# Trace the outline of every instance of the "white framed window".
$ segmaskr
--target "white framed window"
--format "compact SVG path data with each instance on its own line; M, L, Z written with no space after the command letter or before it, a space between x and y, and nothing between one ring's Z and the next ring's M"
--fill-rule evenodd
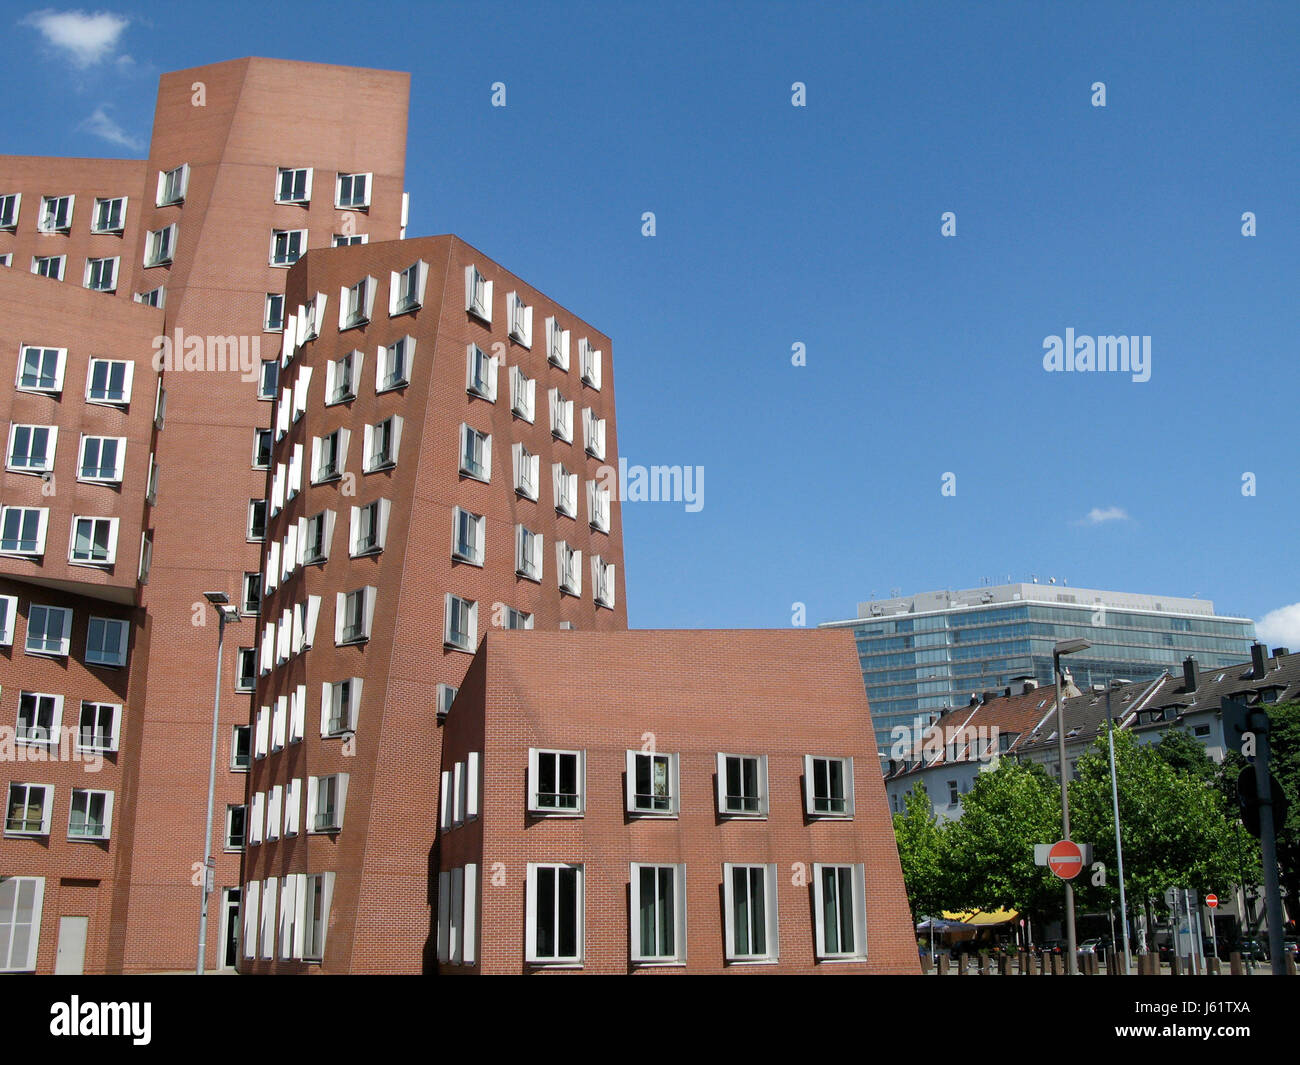
M477 955L478 868L476 864L468 864L462 868L440 871L438 881L438 959L440 963L455 965L474 965Z
M130 404L133 380L134 363L127 360L115 360L92 356L89 363L87 378L86 399L87 403L126 406Z
M275 752L283 749L286 742L288 715L288 696L282 695L277 697L276 701L272 708L270 752ZM279 631L282 635L288 626L281 625Z
M40 934L45 879L41 877L24 877L8 876L0 880L0 972L29 972L35 970Z
M392 501L385 499L380 499L351 508L350 535L350 556L355 558L379 553L384 549Z
M266 794L260 791L253 794L252 798L247 838L247 844L256 845L262 843L265 820Z
M325 738L338 736L356 731L363 686L363 678L354 677L334 682L322 682L321 722L321 736Z
M854 814L853 758L849 757L825 757L806 755L804 761L805 812L809 817L853 819Z
M346 593L336 593L336 645L361 643L370 640L377 590L374 586L368 586Z
M466 311L486 324L491 324L493 283L485 278L474 265L469 265L465 269L466 297Z
M778 887L777 866L773 864L751 864L723 863L725 956L729 962L775 962L779 956Z
M593 597L596 605L612 609L615 605L616 599L615 567L613 563L604 562L599 555L594 555L592 561Z
M147 235L144 262L145 268L150 268L170 264L174 258L178 228L176 222L157 230L149 231Z
M128 620L97 617L92 615L88 622L85 659L88 664L112 667L120 667L126 664L129 633L129 624Z
M166 391L162 386L162 380L160 376L156 387L155 408L153 420L155 428L161 431L164 427L166 410L167 395Z
M675 754L627 750L626 755L626 774L625 778L626 808L629 813L642 816L674 817L679 812L679 757Z
M339 332L366 324L371 320L377 280L373 277L367 276L350 287L340 288Z
M339 358L326 363L325 405L329 406L355 399L357 383L359 379L364 356L360 350L354 350Z
M390 317L410 312L422 306L424 301L428 271L428 266L422 259L399 272L395 271L390 273L389 310Z
M277 172L275 203L306 204L310 202L313 171L312 168L288 168L280 167Z
M318 338L323 324L328 301L327 293L317 292L310 302L305 305L300 305L296 318L298 333L296 340L299 345Z
M119 257L104 257L102 258L88 258L86 262L84 281L84 287L94 291L113 292L117 290Z
M125 437L108 437L82 436L78 469L78 480L97 483L121 483L127 442Z
M462 423L461 430L461 445L460 474L487 483L491 478L491 436Z
M54 788L48 785L12 782L9 786L5 825L5 836L49 836L54 792Z
M630 863L630 950L632 962L636 964L683 965L686 960L686 900L684 864L666 865Z
M813 863L816 956L821 960L861 960L867 957L865 898L865 868L863 864L834 865Z
M13 252L7 252L0 255L0 266L7 268L11 268L12 266Z
M161 171L158 178L156 206L161 207L183 202L187 193L189 173L189 164L183 164L169 171Z
M308 229L284 230L273 229L271 233L269 260L270 265L278 267L287 267L295 264L306 250L308 239Z
M285 296L281 293L266 293L264 319L264 330L268 332L280 332L284 330L285 322Z
M332 247L345 247L359 245L363 245L368 243L368 234L332 234Z
M577 511L578 478L576 473L570 473L561 463L557 463L552 466L553 474L553 486L555 505L555 509L558 513L576 519Z
M52 348L33 345L22 345L16 378L16 387L18 391L56 394L62 392L67 353L66 348Z
M259 378L258 400L277 400L279 379L279 363L275 360L266 360L261 363Z
M371 173L337 173L334 206L339 209L364 209L370 206Z
M543 552L544 536L531 531L521 524L516 524L516 575L540 584L543 574Z
M18 607L18 596L6 595L0 595L0 646L12 646Z
M276 784L269 790L267 799L266 812L265 838L268 842L276 840L280 837L281 829L281 816L283 797L283 785ZM286 886L288 881L286 877Z
M573 548L565 541L561 540L556 544L558 586L562 594L580 597L582 586L582 552Z
M284 810L284 837L298 836L300 829L302 794L302 778L293 778L287 782L285 787Z
M246 616L255 616L260 613L262 597L262 580L260 572L244 572L243 579L240 612Z
M391 344L380 348L378 352L376 371L376 392L380 393L409 385L411 367L415 354L416 342L414 338L408 335Z
M728 816L766 818L768 809L767 755L754 756L717 753L717 785L719 813Z
M526 962L536 965L581 965L584 954L584 865L568 863L528 863L526 890Z
M113 792L84 789L72 789L68 830L68 839L105 840L110 838L113 803Z
M483 566L485 539L485 516L475 514L456 506L453 511L452 534L452 559L477 566Z
M497 375L498 363L494 357L490 357L476 344L470 343L467 348L466 390L470 395L479 397L494 403L497 395Z
M330 833L339 831L343 828L348 778L348 774L342 773L329 776L308 778L307 805L309 820L309 833Z
M583 408L583 418L584 450L593 457L604 460L606 451L606 420L597 417L594 411L589 408Z
M127 205L127 197L101 197L95 199L91 225L91 232L95 234L120 234L124 230Z
M272 430L268 428L255 428L251 465L252 469L269 469L271 465L273 438Z
M529 778L528 811L536 815L557 816L582 816L585 809L585 751L552 750L529 748Z
M242 804L227 804L225 831L225 842L224 846L226 851L239 851L243 850L246 838L247 812L246 806Z
M261 881L251 881L245 885L241 903L243 927L242 938L243 952L244 958L253 959L257 957L257 936L259 927L259 902Z
M82 751L114 752L119 750L121 717L121 705L101 702L82 701L80 708L78 740L78 749Z
M165 286L159 286L151 290L144 292L138 292L133 295L133 300L137 303L156 308L161 308L165 306L166 290Z
M251 764L251 757L252 727L248 725L236 725L232 727L230 767L232 771L247 771Z
M308 875L305 882L304 928L303 959L321 961L324 957L335 873L329 872Z
M552 435L556 438L571 444L573 437L573 401L564 399L558 388L549 390L550 423Z
M478 620L477 602L447 592L445 600L444 646L473 654L477 644Z
M536 501L539 495L540 465L540 456L529 452L523 443L514 443L512 449L514 472L514 487L517 494L525 498Z
M20 213L21 197L20 193L0 195L0 229L12 230L16 229Z
M507 607L503 619L503 628L507 630L531 630L534 626L534 615L530 613L511 607Z
M401 416L395 415L377 424L365 426L363 443L365 458L363 472L368 473L390 468L396 465L399 453L403 420Z
M599 392L601 385L602 351L592 348L587 339L583 338L579 342L579 357L581 381L585 385Z
M153 535L151 531L145 529L141 534L139 563L137 576L139 583L147 585L152 565Z
M596 480L586 482L588 517L590 527L604 533L608 533L610 529L610 489L602 488Z
M75 203L75 195L65 195L61 196L42 196L37 226L38 232L47 234L54 233L68 233L71 228Z
M15 741L27 745L57 747L60 742L64 699L62 695L24 691L20 692L15 734Z
M527 377L519 366L513 366L510 371L511 410L513 415L531 424L534 420L535 410L536 381Z
M66 261L66 255L56 255L52 256L33 256L32 273L39 276L58 281L62 281L64 277Z
M345 469L348 445L350 441L350 429L341 427L319 438L313 438L312 449L312 468L311 483L319 484L338 479Z
M11 471L25 473L44 473L53 469L56 450L58 426L47 426L12 424L10 432L7 467Z
M256 717L256 728L254 756L258 759L265 758L269 751L269 735L271 711L270 706L261 706ZM268 625L264 632L264 647L267 635L273 638L272 626Z
M533 312L532 308L524 303L522 296L517 292L511 291L507 296L507 316L510 338L527 348L531 348Z
M235 691L250 692L255 688L257 672L256 649L251 647L237 649L235 685Z
M248 542L259 542L265 539L267 520L267 502L263 499L254 499L249 501L249 512L247 538Z
M71 563L97 566L114 564L115 560L119 518L74 516L72 520L72 533L69 546L69 559Z
M327 510L305 519L304 531L300 538L303 563L307 565L319 564L328 560L335 521L335 511Z
M438 683L437 688L437 715L440 720L445 719L450 710L458 692L458 688L447 683Z
M551 317L546 319L547 349L547 356L550 363L567 372L570 360L570 332L561 328L556 318Z
M38 508L3 506L0 510L0 554L31 556L40 556L44 554L48 520L48 508Z

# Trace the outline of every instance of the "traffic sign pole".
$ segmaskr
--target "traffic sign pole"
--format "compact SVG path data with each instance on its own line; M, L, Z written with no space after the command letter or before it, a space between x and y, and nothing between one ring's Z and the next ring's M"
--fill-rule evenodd
M1218 905L1218 897L1214 894L1207 894L1205 901L1210 910L1210 920L1212 936L1212 948L1215 958L1218 959L1217 940L1217 922L1215 918L1215 911Z

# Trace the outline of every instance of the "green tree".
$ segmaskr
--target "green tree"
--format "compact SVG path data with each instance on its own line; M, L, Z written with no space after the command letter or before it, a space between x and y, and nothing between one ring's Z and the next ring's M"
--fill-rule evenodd
M924 784L918 783L905 797L904 810L893 817L895 836L914 924L928 916L937 916L948 904L946 826L935 817Z
M1196 779L1208 783L1213 783L1217 776L1217 767L1206 751L1204 745L1182 729L1169 729L1155 746L1156 752L1177 772L1190 775Z

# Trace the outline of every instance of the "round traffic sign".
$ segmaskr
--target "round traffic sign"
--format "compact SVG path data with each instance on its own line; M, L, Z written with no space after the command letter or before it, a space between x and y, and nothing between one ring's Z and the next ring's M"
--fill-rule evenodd
M1212 909L1217 908L1219 900L1216 894L1207 894L1205 901L1207 906Z
M1080 847L1071 840L1060 840L1051 847L1048 856L1048 866L1057 877L1064 880L1070 880L1074 878L1082 871L1083 857Z

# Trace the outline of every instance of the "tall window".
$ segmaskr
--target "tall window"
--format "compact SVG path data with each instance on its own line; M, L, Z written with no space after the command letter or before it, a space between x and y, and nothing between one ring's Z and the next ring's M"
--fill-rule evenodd
M633 962L666 964L685 962L685 867L681 865L650 865L631 863L632 958Z
M427 265L422 261L418 261L399 273L392 272L390 282L390 315L398 315L415 309L422 304L427 278Z
M490 435L463 424L461 433L462 441L462 450L460 471L467 476L485 482L490 481L491 447Z
M189 164L184 164L176 168L159 174L156 205L160 207L178 203L184 200L186 195L189 173Z
M814 864L814 889L817 956L823 959L860 959L866 956L864 865L830 865Z
M17 225L21 198L21 194L5 194L0 196L0 229L14 229Z
M415 340L408 336L380 349L377 370L376 392L380 392L401 387L409 383L410 363L415 349Z
M264 330L271 332L278 332L284 330L284 319L285 297L280 293L266 293L264 320Z
M552 864L528 863L526 902L527 921L526 936L526 957L529 962L539 964L576 964L582 961L584 932L584 867L580 864Z
M444 642L446 646L471 653L475 650L477 633L477 602L448 593L446 597Z
M726 956L729 961L774 961L778 956L777 874L775 865L754 865L724 864L724 892Z
M150 231L147 237L144 263L145 267L152 267L169 264L173 261L176 241L177 225L174 223L155 231Z
M454 539L453 544L453 557L457 560L481 566L484 558L484 540L485 518L458 507L453 512Z
M35 969L40 930L44 887L44 877L7 877L0 881L0 972L27 972Z

